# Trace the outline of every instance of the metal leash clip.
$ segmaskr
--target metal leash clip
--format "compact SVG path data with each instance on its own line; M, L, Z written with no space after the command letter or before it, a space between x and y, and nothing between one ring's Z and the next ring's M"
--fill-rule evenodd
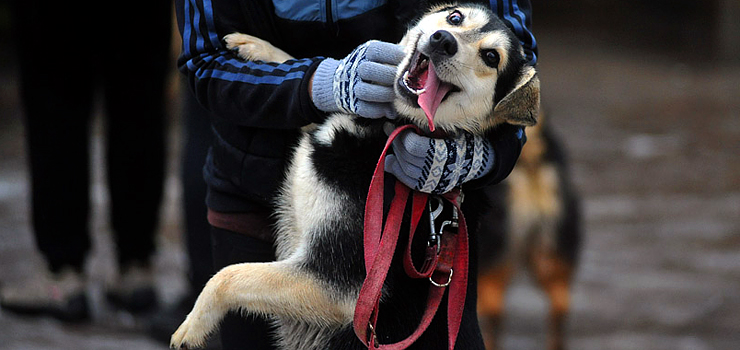
M430 232L428 242L428 247L437 246L437 255L440 251L441 246L440 243L440 238L442 231L437 231L436 224L436 219L440 216L442 212L444 207L444 203L441 197L436 196L432 196L431 199L434 199L436 206L434 209L432 206L432 200L428 201L428 206L430 222Z
M442 222L438 230L436 221L442 213L444 206L444 200L438 196L433 196L434 202L436 206L434 208L431 199L428 204L430 223L430 233L428 243L429 247L436 245L438 254L440 250L440 238L444 231L448 226L453 229L451 232L456 233L458 226L459 214L457 208L453 207L451 220L446 220Z
M457 208L453 207L452 216L451 220L448 220L444 221L440 227L440 234L444 232L445 227L449 226L454 229L455 234L456 233L459 226L458 220L459 216Z

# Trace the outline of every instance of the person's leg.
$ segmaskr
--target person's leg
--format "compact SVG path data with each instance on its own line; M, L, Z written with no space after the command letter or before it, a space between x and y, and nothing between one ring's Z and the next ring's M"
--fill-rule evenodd
M114 233L121 276L108 295L111 302L132 311L144 311L156 305L150 261L155 251L155 238L163 189L165 162L165 125L166 121L165 102L165 87L170 68L171 2L159 0L147 4L147 12L135 7L106 7L102 9L105 33L116 40L100 48L108 132L107 145L108 182L111 201L111 223Z
M49 271L10 288L4 288L2 294L3 307L23 311L51 314L63 319L72 320L86 319L89 315L84 290L83 266L90 244L88 233L89 161L88 140L93 91L93 73L92 60L87 52L76 52L79 30L85 21L72 5L27 0L14 3L13 16L19 56L21 91L30 172L33 230L38 248L48 264ZM39 38L48 37L52 32L55 39L39 42Z
M59 17L71 18L73 14L51 5L39 4L32 0L17 2L16 29L20 68L21 100L24 109L27 146L30 163L33 225L38 247L46 258L52 271L58 271L67 265L82 271L85 255L90 247L88 231L89 163L88 140L92 100L93 74L90 59L86 57L77 57L65 51L67 44L61 40L51 40L39 46L38 38L53 32L56 37L73 40L74 33L64 29Z
M208 150L213 138L209 117L209 112L198 103L185 82L181 86L183 98L184 134L182 169L181 176L183 183L184 208L186 228L186 241L188 256L189 277L191 292L195 297L214 273L210 234L210 226L206 218L207 208L205 203L206 193L206 186L203 176L203 168Z
M82 272L86 254L91 246L88 233L89 185L88 116L90 112L91 96L90 80L84 81L87 77L73 77L73 84L60 84L38 77L39 72L25 72L23 79L23 99L26 117L25 122L28 154L30 163L33 227L38 247L46 259L51 270L55 272L68 265Z
M275 260L273 244L241 234L213 227L211 236L213 247L214 265L217 270L232 264L246 262L267 262ZM220 327L220 334L223 350L241 350L245 349L256 350L272 350L276 349L272 335L273 330L268 321L263 318L252 316L244 317L238 313L232 311L223 320Z
M119 262L123 265L132 262L147 262L155 250L154 235L158 222L160 202L162 197L165 160L165 86L169 72L170 25L171 21L170 1L154 1L147 5L147 12L135 7L120 7L106 8L103 12L116 41L103 50L104 91L108 128L108 147L107 152L108 176L111 198L111 219L116 238Z

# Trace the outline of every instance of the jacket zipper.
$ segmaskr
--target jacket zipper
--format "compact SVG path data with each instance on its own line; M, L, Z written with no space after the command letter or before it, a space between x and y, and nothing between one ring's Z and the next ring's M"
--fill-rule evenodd
M332 0L326 0L325 5L327 24L330 29L335 30L335 26L334 19L332 13Z

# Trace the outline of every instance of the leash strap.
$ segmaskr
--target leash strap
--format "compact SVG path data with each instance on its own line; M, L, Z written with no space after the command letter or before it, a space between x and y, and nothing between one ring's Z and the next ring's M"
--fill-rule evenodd
M453 350L459 331L466 298L468 280L469 258L469 240L466 222L461 210L459 199L460 190L457 189L444 195L445 199L452 203L459 214L459 226L458 233L455 235L457 242L454 247L456 251L452 265L457 273L451 276L451 282L449 286L448 307L448 339L449 349ZM443 234L443 240L445 236L453 236L449 234Z
M396 350L405 349L415 342L429 326L439 307L447 286L451 289L448 298L448 345L450 350L454 348L462 317L467 288L468 256L468 241L466 225L457 201L459 190L448 193L443 197L451 203L460 214L459 221L460 225L457 234L446 232L441 237L439 254L435 247L428 247L421 271L416 269L411 258L411 242L428 200L429 195L421 192L412 192L412 208L409 240L404 257L404 269L411 278L429 278L431 283L424 314L418 327L408 338L394 344L379 344L375 330L377 321L383 284L387 276L397 243L404 212L411 190L400 182L396 182L394 195L386 221L383 227L383 202L385 158L393 140L404 130L417 127L410 125L406 125L396 129L389 137L379 160L372 178L365 209L364 234L364 255L367 274L359 295L354 315L353 328L359 339L370 348L386 350Z

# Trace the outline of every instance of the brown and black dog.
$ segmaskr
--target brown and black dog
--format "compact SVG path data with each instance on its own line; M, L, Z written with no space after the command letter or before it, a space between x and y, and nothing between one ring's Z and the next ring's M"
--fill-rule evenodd
M500 337L501 322L507 285L519 266L525 266L548 297L550 305L548 350L564 349L564 322L569 309L570 287L576 265L581 239L579 200L569 177L564 151L541 112L537 125L526 129L528 140L516 165L509 177L499 185L487 188L488 197L492 199L492 208L483 219L479 231L479 249L480 267L478 283L478 310L487 349L495 349Z

